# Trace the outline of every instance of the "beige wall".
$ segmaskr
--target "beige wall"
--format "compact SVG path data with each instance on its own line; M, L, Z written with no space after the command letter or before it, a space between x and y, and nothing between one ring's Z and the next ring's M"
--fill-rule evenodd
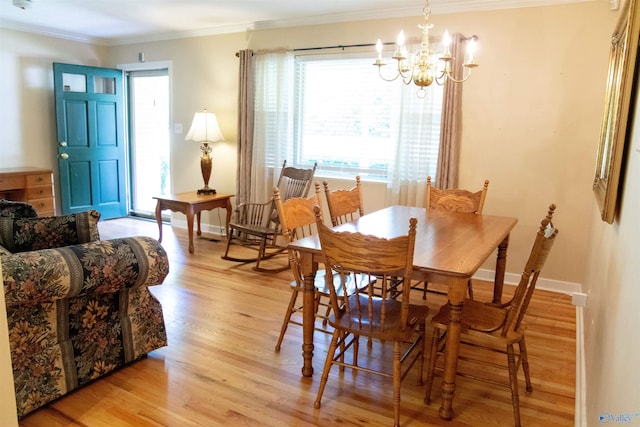
M589 302L584 311L587 394L586 405L588 409L587 418L594 426L601 412L616 414L626 413L637 414L629 425L640 425L640 402L638 395L640 380L640 371L636 368L640 347L638 303L640 299L640 264L637 260L640 249L640 228L638 220L640 216L640 99L636 94L635 111L630 140L627 146L627 161L619 214L612 225L601 222L598 209L592 209L591 222L592 243L587 261L588 267L584 290L589 294Z
M3 134L0 140L0 168L22 166L57 167L56 157L56 132L54 104L52 62L60 62L96 66L102 66L106 48L0 28L0 128Z
M553 254L543 275L548 279L584 284L591 297L585 310L586 327L587 395L590 425L596 425L599 411L640 411L633 401L640 378L630 363L638 351L638 341L630 328L639 321L631 302L638 300L638 266L630 262L638 251L638 227L631 220L638 217L638 131L634 131L634 142L620 221L611 226L600 222L591 187L602 110L608 57L608 42L618 13L609 11L607 1L602 0L568 5L432 17L435 36L447 29L480 36L479 68L464 87L464 117L460 185L475 188L487 177L491 182L485 212L517 216L520 221L512 236L507 271L518 273L529 250L533 231L551 201L558 205L556 223L561 231ZM235 192L236 172L236 142L237 50L247 48L303 47L374 42L378 37L391 42L400 28L417 36L419 17L413 18L272 30L113 47L100 47L0 29L0 123L3 129L1 167L28 165L55 167L55 135L51 67L53 61L112 67L137 61L138 52L144 52L147 61L172 61L172 122L183 124L186 133L194 112L206 107L216 113L228 142L215 146L212 184L221 192ZM188 191L201 187L197 144L183 142L184 134L172 138L173 190ZM385 188L365 182L365 208L369 211L384 206ZM202 217L205 222L218 224L217 214ZM333 186L352 184L332 181Z
M609 11L607 2L598 1L560 6L517 9L477 13L433 16L433 35L438 37L446 29L479 36L478 60L481 65L464 87L463 129L460 186L472 188L479 187L485 178L491 181L485 212L519 217L519 223L512 234L507 271L518 273L529 252L533 235L550 202L557 203L557 223L562 229L562 235L544 273L545 278L576 284L584 282L590 222L589 212L593 204L591 189L603 102L608 59L608 44L616 13ZM173 60L173 120L188 129L193 112L206 106L217 114L228 143L214 148L213 186L220 191L235 193L236 98L238 61L234 53L243 48L261 49L309 47L345 44L373 43L378 37L391 42L402 27L409 36L418 36L420 17L255 31L244 34L224 35L113 47L109 49L109 65L135 62L139 52L144 52L147 61ZM173 135L173 183L175 191L190 191L201 185L197 144L184 143L184 135ZM385 187L368 184L364 205L369 211L385 206ZM203 220L218 224L218 215L214 212Z

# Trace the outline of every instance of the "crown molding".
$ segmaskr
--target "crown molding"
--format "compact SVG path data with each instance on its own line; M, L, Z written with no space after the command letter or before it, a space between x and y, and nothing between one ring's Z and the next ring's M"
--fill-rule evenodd
M55 30L48 28L19 23L0 19L0 28L5 28L52 37L97 45L110 46L124 45L187 38L246 32L255 30L270 29L348 22L417 16L421 14L422 6L418 7L392 8L387 9L338 14L330 14L318 16L276 20L251 22L193 30L159 33L136 36L128 36L105 38L97 38L75 33ZM547 6L575 3L599 1L600 0L431 0L432 15L444 14Z
M5 20L0 18L0 28L2 28L29 33L44 36L63 39L73 41L90 44L107 46L109 44L109 40L105 38L97 38L75 33L60 31L54 29L33 25L32 25Z

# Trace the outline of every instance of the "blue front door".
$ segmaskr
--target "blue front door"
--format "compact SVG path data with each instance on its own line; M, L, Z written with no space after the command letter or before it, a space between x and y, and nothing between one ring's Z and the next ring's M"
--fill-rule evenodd
M57 130L58 162L61 206L63 214L93 209L100 211L102 220L127 215L126 189L124 93L123 74L121 70L58 63L53 64Z

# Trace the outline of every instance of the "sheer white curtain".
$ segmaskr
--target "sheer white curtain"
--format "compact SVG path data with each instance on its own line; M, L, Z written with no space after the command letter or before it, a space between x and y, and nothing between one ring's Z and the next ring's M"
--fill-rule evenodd
M293 112L294 56L290 51L264 53L256 52L255 57L255 73L254 136L252 170L252 192L255 200L267 200L273 196L273 188L276 184L283 161L287 160L290 164L293 158Z
M402 85L399 106L397 110L397 121L395 157L390 164L387 181L387 190L386 205L397 205L423 206L426 190L426 179L428 175L435 176L438 164L438 155L440 143L440 127L443 91L435 82L426 89L426 95L423 99L417 96L418 88L412 84L408 85L396 84Z

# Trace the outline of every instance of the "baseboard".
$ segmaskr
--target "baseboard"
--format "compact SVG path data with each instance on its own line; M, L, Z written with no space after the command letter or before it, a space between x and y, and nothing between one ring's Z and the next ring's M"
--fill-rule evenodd
M585 360L584 337L584 307L576 306L576 374L575 397L574 427L587 427L586 400L586 371Z
M539 277L535 288L569 295L582 292L582 285L578 283L562 281L540 277ZM495 270L479 269L473 277L476 279L488 281L493 281L495 276ZM505 273L504 284L507 285L517 285L522 274Z
M225 228L221 226L214 225L208 224L201 224L201 228L202 232L214 235L214 237L221 239L226 239L226 235ZM176 228L187 229L187 224L186 219L177 219L173 218L171 221L171 225Z

